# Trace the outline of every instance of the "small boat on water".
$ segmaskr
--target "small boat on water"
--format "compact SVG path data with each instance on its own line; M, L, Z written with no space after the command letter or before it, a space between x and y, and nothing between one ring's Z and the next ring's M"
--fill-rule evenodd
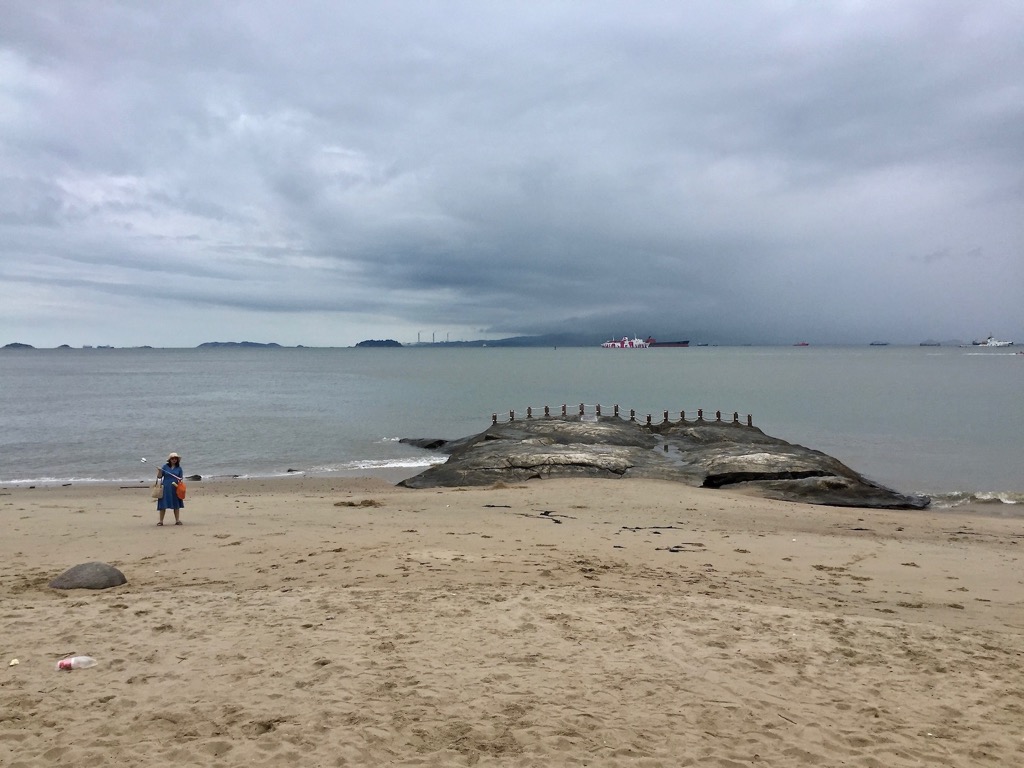
M796 347L805 347L809 346L809 343L805 341L799 341L801 342L794 343L793 346Z
M647 341L636 337L631 339L625 335L621 340L617 340L613 339L602 343L600 347L608 349L645 349L650 346Z
M988 338L983 341L977 341L979 340L972 341L972 346L991 347L1006 347L1014 345L1012 341L1004 341L995 339L991 334Z

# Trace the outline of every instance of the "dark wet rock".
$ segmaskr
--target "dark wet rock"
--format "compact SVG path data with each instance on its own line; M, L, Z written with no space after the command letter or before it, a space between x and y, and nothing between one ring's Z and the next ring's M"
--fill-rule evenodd
M72 567L50 582L49 587L56 589L105 589L122 585L128 582L121 570L101 562L89 562Z
M418 488L490 485L499 481L513 482L557 477L640 478L671 480L706 488L734 487L778 499L815 504L877 508L927 508L930 498L904 495L870 481L829 455L764 434L760 429L731 421L696 421L647 424L606 416L519 420L493 425L479 434L456 440L415 439L404 442L449 453L449 460L400 483L403 487Z
M450 441L442 439L422 438L401 438L398 442L429 450L435 451L443 449Z

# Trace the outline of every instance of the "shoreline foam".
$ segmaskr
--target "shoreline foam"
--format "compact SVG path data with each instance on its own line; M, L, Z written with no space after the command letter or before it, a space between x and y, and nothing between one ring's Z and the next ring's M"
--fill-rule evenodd
M427 466L444 461L444 457L424 463L390 462L365 464L341 469L299 470L262 474L240 475L207 475L193 482L211 484L238 481L291 481L304 478L316 481L342 481L360 478L379 478L394 484L417 474ZM965 491L957 492L921 493L931 498L930 510L940 513L954 512L958 514L979 515L989 514L1002 517L1024 517L1024 491ZM47 478L0 480L0 491L7 489L27 490L34 488L74 487L117 488L124 490L133 488L148 489L153 478L140 479L136 477L120 479L96 478ZM694 489L715 492L715 489Z

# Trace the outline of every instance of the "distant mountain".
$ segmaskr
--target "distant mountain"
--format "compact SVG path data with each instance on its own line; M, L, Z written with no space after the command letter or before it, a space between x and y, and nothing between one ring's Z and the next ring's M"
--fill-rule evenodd
M440 347L581 347L595 346L607 339L589 334L576 334L565 333L561 334L549 334L534 336L521 336L490 340L451 341L427 343L423 343L413 346Z
M486 346L509 347L586 347L598 345L606 339L589 334L567 333L557 333L534 336L521 336L485 342Z
M206 342L199 344L197 348L228 348L232 347L255 348L280 348L282 345L275 343L262 343L246 341L240 342Z

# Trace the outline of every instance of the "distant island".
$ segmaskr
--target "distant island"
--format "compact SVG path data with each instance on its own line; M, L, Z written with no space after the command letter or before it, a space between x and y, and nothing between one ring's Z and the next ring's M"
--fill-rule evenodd
M21 343L14 342L7 344L2 348L7 349L35 349L32 345Z
M199 344L197 348L230 348L234 347L251 348L280 348L282 345L275 343L262 343L246 341L240 342L206 342Z
M354 346L363 348L370 347L370 348L387 347L402 347L403 345L397 341L392 339L386 339L382 340L364 340L359 342Z

